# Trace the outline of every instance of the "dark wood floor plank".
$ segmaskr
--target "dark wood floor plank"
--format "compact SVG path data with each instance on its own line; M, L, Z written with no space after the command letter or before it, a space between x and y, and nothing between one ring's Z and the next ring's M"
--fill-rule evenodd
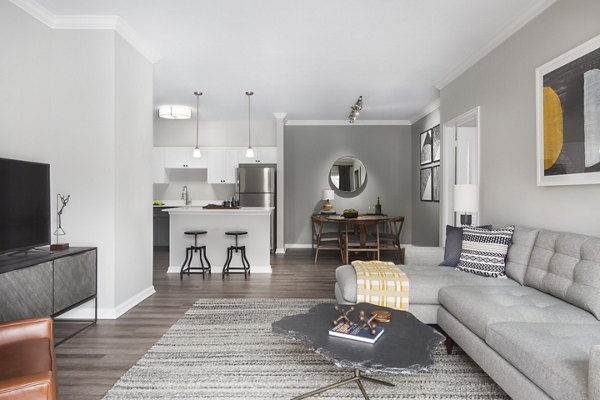
M203 280L201 275L186 276L181 281L178 274L165 274L168 263L168 252L156 251L154 255L154 284L156 293L116 320L100 320L97 325L57 347L60 398L67 400L100 400L112 386L199 298L334 298L335 269L341 262L334 252L320 252L318 265L313 262L313 253L309 250L289 250L285 255L272 255L272 274L252 274L249 280L245 281L243 275L233 275L223 280L218 273Z

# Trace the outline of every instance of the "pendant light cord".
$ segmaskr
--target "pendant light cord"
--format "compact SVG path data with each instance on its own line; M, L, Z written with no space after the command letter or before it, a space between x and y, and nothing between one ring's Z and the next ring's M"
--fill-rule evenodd
M196 136L196 148L198 148L199 122L199 100L200 94L196 93L197 101L197 117Z
M250 100L251 96L247 91L248 99L248 124L249 140L248 145L249 143L249 149L251 146L251 117L250 112L251 114L251 109Z

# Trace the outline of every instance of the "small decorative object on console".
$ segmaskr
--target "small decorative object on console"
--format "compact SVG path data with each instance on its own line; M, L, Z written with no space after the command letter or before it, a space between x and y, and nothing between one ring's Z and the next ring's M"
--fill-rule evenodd
M380 215L382 214L382 207L380 202L380 198L378 195L377 200L377 202L375 206L375 214Z
M64 209L68 203L70 199L70 195L64 196L60 194L57 194L57 199L56 203L57 209L57 228L54 233L56 237L56 244L51 244L50 249L53 250L65 250L69 248L69 243L59 243L59 237L67 234L62 227L62 214Z
M358 211L355 209L345 209L343 212L343 217L346 218L357 218L358 216Z

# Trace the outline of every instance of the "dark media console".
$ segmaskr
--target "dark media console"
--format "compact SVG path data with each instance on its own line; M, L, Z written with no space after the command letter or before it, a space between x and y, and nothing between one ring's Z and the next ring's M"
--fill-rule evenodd
M48 253L33 253L23 256L17 255L12 257L0 256L0 323L21 319L42 316L51 316L55 318L76 307L94 299L94 318L89 320L67 320L74 322L86 322L90 323L57 344L73 336L97 321L97 249L92 247L72 247L67 250Z

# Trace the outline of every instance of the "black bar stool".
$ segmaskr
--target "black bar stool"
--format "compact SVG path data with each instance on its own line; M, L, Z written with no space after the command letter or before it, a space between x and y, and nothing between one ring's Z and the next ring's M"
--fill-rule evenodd
M224 234L230 236L235 236L235 245L227 247L227 258L225 264L223 268L223 280L225 276L225 274L244 274L246 280L250 272L250 264L246 256L246 246L239 246L238 241L238 236L248 234L248 231L228 231ZM241 259L243 266L241 267L232 267L230 266L232 259L234 250L237 253L239 250L241 253Z
M206 252L206 246L198 246L198 235L203 235L208 232L204 230L193 230L191 231L185 231L184 234L187 235L194 235L194 245L186 248L186 257L184 262L181 268L180 275L180 279L182 279L184 273L190 274L195 273L202 274L204 280L205 274L207 271L211 275L211 265L207 257ZM199 252L199 256L201 267L192 267L191 264L194 252ZM207 266L204 265L203 258L206 262Z

